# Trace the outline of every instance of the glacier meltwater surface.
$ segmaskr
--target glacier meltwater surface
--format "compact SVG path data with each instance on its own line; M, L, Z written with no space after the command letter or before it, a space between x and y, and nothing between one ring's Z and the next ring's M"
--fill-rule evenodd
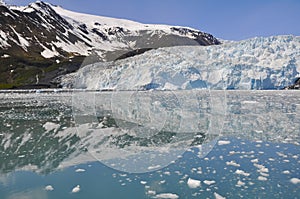
M105 89L128 90L148 90L152 89L163 90L198 89L208 88L211 89L237 89L241 90L258 89L281 89L292 84L295 78L299 77L300 65L300 36L274 36L266 38L255 38L243 41L233 42L224 41L222 45L212 46L191 46L171 47L148 51L141 55L117 61L102 63L98 63L82 67L77 73L65 76L62 81L64 87L69 87L100 90Z

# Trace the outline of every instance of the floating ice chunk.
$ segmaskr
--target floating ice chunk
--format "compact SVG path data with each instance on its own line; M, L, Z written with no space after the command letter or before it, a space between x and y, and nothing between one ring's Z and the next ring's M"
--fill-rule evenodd
M268 177L270 175L267 173L260 172L260 175L263 176Z
M235 172L235 173L239 175L250 176L250 173L246 173L245 171L237 169Z
M53 191L54 189L52 185L47 185L47 187L46 185L44 189L47 191Z
M149 165L148 170L153 170L158 169L162 166L158 165L153 165L155 166L150 166Z
M264 173L268 173L269 172L268 168L267 168L263 165L258 164L254 163L254 166L258 168L259 169L258 172Z
M267 181L268 179L267 178L263 176L259 176L258 179L258 180L263 181Z
M291 180L290 178L290 182L294 184L296 184L300 183L300 179L296 178L292 178Z
M246 185L244 184L246 183L239 180L238 181L236 186L239 187Z
M218 143L218 145L226 145L230 144L230 141L223 140L219 140Z
M145 181L140 181L140 184L144 185L148 183Z
M254 163L258 163L258 159L252 159L251 162Z
M239 164L234 161L229 161L231 162L226 162L226 165L235 166L236 167L240 167L240 164Z
M285 174L290 174L290 171L286 170L281 173Z
M49 131L58 129L60 126L59 124L54 123L50 122L46 122L43 126L43 129L44 127L46 131Z
M277 155L284 158L287 158L288 156L280 152L276 152Z
M154 197L156 198L161 199L177 199L180 197L176 194L172 193L160 193L162 194L158 194Z
M205 180L202 182L208 185L211 185L216 183L216 181L212 180Z
M72 190L72 193L76 193L80 191L80 185L75 186Z
M190 188L195 189L193 188L197 188L201 186L201 181L189 178L187 182L187 184L189 187Z
M168 171L164 172L165 175L170 175L172 174Z
M87 170L83 169L79 169L81 168L77 169L76 168L75 172L85 172Z
M215 192L214 191L214 195L215 199L226 199L226 197L224 197L219 194Z
M155 195L156 193L156 191L152 190L148 190L147 193L149 195Z

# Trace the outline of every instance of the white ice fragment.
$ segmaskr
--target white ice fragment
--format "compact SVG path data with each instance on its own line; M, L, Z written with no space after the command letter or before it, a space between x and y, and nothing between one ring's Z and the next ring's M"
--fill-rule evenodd
M156 193L156 191L152 190L148 190L147 193L149 195L155 195Z
M216 181L212 180L205 180L202 182L208 185L211 185L216 183Z
M85 169L79 169L81 168L77 169L76 168L75 172L85 172Z
M7 58L11 56L7 54L6 54L5 54L0 57L2 58Z
M162 194L158 194L154 197L156 198L161 199L177 199L180 197L176 194L172 193L160 193Z
M218 145L226 145L230 144L230 141L223 140L219 140L218 143Z
M290 171L289 170L285 170L281 173L286 174L290 174Z
M245 182L243 182L240 180L239 179L236 186L240 187L245 185Z
M201 181L189 178L187 182L187 184L189 187L190 188L195 189L193 188L197 188L201 186Z
M233 161L227 162L226 161L226 165L235 166L236 167L240 167L240 164L239 164L232 160Z
M50 131L55 129L56 131L60 126L61 125L51 122L46 122L43 126L43 127L46 131Z
M172 174L168 171L165 171L164 174L166 175L170 175Z
M144 185L148 183L145 181L140 181L140 184Z
M258 180L263 181L267 181L268 179L267 178L263 176L259 176L258 179Z
M214 191L214 195L215 199L226 199L226 197L224 197L219 194L215 192Z
M243 175L247 177L248 176L250 176L250 173L246 173L245 171L237 169L235 172L235 173L239 175Z
M291 178L290 181L291 183L296 184L300 183L300 179L298 178Z
M160 165L153 165L155 166L150 166L149 165L148 170L152 170L157 169L161 167Z
M269 172L268 168L267 168L263 165L258 164L254 163L254 166L258 168L259 169L258 172L268 173Z
M80 185L75 186L72 190L72 193L76 193L80 191Z
M54 189L52 185L47 185L47 187L46 185L44 189L47 191L53 191Z

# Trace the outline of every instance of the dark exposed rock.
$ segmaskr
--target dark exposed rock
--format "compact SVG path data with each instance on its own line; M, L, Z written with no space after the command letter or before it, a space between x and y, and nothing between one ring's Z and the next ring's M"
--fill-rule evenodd
M115 59L117 60L124 59L130 57L131 57L142 54L147 51L154 49L152 48L145 48L141 49L137 49L126 53Z
M291 89L300 90L300 77L298 77L295 81L293 85L283 88L287 90Z

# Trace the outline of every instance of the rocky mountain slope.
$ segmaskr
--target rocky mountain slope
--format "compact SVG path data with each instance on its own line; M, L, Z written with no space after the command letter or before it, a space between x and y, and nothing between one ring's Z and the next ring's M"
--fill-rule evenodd
M218 40L211 35L191 28L161 25L143 24L127 20L96 16L72 12L59 7L39 1L24 7L11 6L0 4L0 88L10 88L14 86L22 86L25 84L38 84L51 87L50 83L55 77L76 71L81 66L96 61L111 61L116 59L134 55L154 48L184 45L210 45L221 44ZM85 57L94 54L93 59L85 59Z

